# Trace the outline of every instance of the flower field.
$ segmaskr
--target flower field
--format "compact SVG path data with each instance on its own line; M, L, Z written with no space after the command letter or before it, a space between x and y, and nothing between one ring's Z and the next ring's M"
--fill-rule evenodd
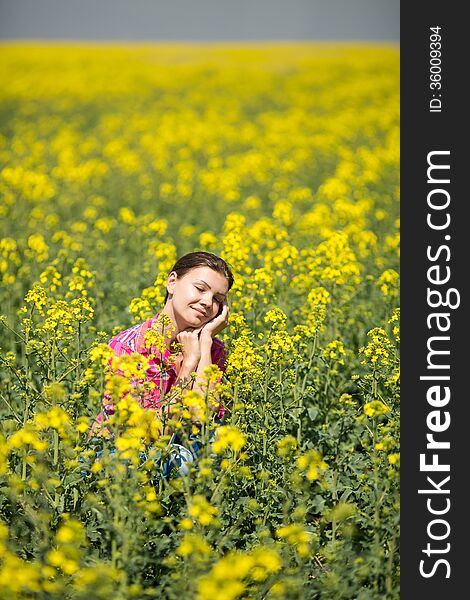
M0 146L0 597L5 600L48 599L118 600L156 598L172 600L303 599L340 600L399 599L399 49L393 45L303 44L74 46L10 44L1 45ZM157 458L167 455L169 438L162 413L140 409L129 381L146 368L136 355L118 365L128 378L104 378L111 351L106 342L115 333L153 316L164 304L166 274L181 254L202 249L221 255L231 265L236 281L229 294L230 327L219 334L228 347L228 365L217 390L227 410L222 426L209 420L211 394L185 393L179 415L169 424L184 437L194 431L190 415L200 412L203 455L187 475L163 478ZM105 390L114 397L117 409L111 424L119 440L87 441Z

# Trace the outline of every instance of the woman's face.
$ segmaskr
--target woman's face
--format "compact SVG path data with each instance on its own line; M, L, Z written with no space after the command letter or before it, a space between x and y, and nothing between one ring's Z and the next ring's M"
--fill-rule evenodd
M183 325L187 327L199 327L213 319L218 313L226 299L228 288L227 278L222 274L206 266L194 268L179 278L175 272L170 272L167 283L167 290L172 296L172 305L175 317L183 321Z

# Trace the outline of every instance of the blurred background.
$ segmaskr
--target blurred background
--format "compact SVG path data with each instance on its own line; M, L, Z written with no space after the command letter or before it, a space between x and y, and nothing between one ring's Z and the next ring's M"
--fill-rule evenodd
M0 0L0 39L95 40L273 40L399 40L399 0L240 0L176 0L168 1L156 0Z

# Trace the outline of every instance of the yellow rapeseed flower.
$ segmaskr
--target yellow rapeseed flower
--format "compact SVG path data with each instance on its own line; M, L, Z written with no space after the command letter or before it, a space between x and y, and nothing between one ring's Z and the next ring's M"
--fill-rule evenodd
M389 409L386 404L379 400L373 400L373 401L366 403L363 408L365 414L370 417L373 418L389 412Z
M199 495L195 495L190 499L188 511L189 516L196 520L196 521L202 525L209 525L215 522L215 517L218 511L218 509L210 504L205 497Z
M217 428L216 433L216 438L212 445L212 450L217 454L218 454L229 448L237 453L242 449L246 442L246 437L239 429L234 426L228 425L222 425Z

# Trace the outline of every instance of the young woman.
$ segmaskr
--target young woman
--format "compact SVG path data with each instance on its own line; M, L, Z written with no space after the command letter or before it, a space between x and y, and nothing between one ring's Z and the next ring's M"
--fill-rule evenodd
M192 389L204 396L207 390L207 379L203 376L204 369L213 364L224 372L227 354L224 343L215 336L228 326L229 309L227 295L235 280L227 263L215 254L199 251L184 255L174 265L167 277L165 304L161 311L144 323L132 327L114 336L109 343L116 356L138 353L150 359L145 376L151 391L144 391L140 397L140 404L145 408L163 409L171 418L172 406L164 405L164 398L170 396L179 398L171 391L178 387L182 390ZM177 435L172 435L170 459L164 466L164 473L168 475L174 465L183 473L187 473L187 465L199 454L200 446L193 434L189 436L193 441L190 448L184 447ZM99 436L108 419L114 412L114 406L109 396L105 396L102 410L93 426L90 436ZM149 332L153 327L164 334L165 344L164 352L152 353L148 343ZM218 406L215 419L220 421L224 414L224 406ZM209 390L214 387L216 383L209 383Z

